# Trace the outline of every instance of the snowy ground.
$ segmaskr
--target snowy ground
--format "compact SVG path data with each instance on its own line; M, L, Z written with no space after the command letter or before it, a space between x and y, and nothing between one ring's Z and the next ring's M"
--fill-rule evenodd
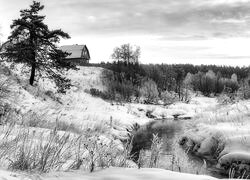
M187 174L174 172L166 170L149 168L151 169L139 169L117 168L108 168L110 169L101 170L93 173L73 172L58 172L40 176L36 175L22 175L18 173L14 173L0 170L0 180L23 180L21 179L30 180L84 180L139 180L184 180L182 179L191 180L214 180L217 178L213 178L208 176Z
M81 67L79 71L68 71L68 77L72 78L73 87L64 95L60 95L56 94L52 84L47 81L40 81L38 86L34 87L27 85L27 77L23 76L19 71L12 72L0 67L0 75L12 80L13 84L12 87L13 98L7 101L15 110L18 115L22 116L30 112L33 112L51 121L55 121L58 117L62 121L74 123L78 126L87 127L100 126L101 129L104 126L113 126L110 132L114 137L125 138L127 134L126 129L134 123L144 124L152 120L145 116L148 110L157 118L171 118L177 114L183 117L192 117L193 127L179 138L187 137L186 145L198 155L204 157L209 157L214 150L216 141L216 148L220 148L217 141L219 139L224 146L217 156L219 165L223 165L229 161L237 161L237 157L248 159L244 164L250 164L250 154L249 156L250 148L248 145L250 142L250 125L247 121L250 117L250 101L243 101L233 105L220 106L215 98L197 97L193 97L189 104L179 102L167 107L154 105L132 104L114 104L92 96L85 91L91 88L96 88L101 90L105 90L104 83L101 78L103 69L94 67ZM209 177L191 175L187 175L156 169L145 169L141 170L131 169L112 169L114 168L88 175L76 175L75 179L101 179L102 176L108 179L114 179L119 176L120 179L137 179L146 179L146 174L154 179L183 179L183 177L191 179L214 179ZM0 171L0 180L5 179L12 180L21 179L15 175L15 173ZM58 179L72 179L70 175L66 173ZM45 177L52 180L59 177ZM188 143L193 144L191 148ZM113 172L113 176L109 175Z

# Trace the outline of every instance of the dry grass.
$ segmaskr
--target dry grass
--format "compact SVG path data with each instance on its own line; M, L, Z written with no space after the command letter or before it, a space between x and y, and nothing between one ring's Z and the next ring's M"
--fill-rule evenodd
M29 127L37 128L52 129L56 128L59 131L71 132L72 133L81 134L82 129L81 126L78 126L73 123L69 123L64 121L60 121L60 116L57 117L54 121L48 120L46 119L49 119L47 114L46 113L40 114L30 111L23 115L22 114L21 122L17 123L20 125L23 125Z
M102 130L100 126L94 125L94 129L89 129L92 127L87 127L83 129L78 129L82 133L78 134L73 130L74 132L69 131L70 127L65 124L56 123L55 127L52 129L47 129L37 128L41 122L31 121L27 127L27 124L23 125L7 124L0 127L0 161L3 167L15 170L18 170L30 172L40 172L45 173L56 170L81 169L92 172L97 168L103 168L112 166L127 167L137 167L130 159L129 152L130 154L129 146L124 145L118 140L114 140L111 136L108 138L102 134ZM64 131L59 131L63 129L67 129Z
M3 137L0 142L1 150L0 148L1 156L0 158L4 165L10 169L26 171L32 171L47 172L52 169L56 169L60 167L69 157L69 150L71 143L69 140L70 135L68 133L60 134L56 129L45 132L37 132L33 129L27 128L23 128L19 126L12 125L7 128L2 130L4 131L1 134Z

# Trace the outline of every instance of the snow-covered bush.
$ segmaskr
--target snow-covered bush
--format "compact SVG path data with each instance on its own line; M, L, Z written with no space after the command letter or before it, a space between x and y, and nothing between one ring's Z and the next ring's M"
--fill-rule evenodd
M240 99L238 95L237 97L237 93L231 93L229 88L226 88L217 98L217 99L219 103L224 105L237 102ZM228 91L227 89L228 89L229 89Z
M178 101L178 94L172 91L170 91L170 92L166 90L167 91L162 92L161 95L161 100L163 100L164 104L168 105L173 103L177 101Z
M220 94L217 98L217 99L219 103L224 105L229 104L233 102L232 100L227 94L223 93L224 94Z

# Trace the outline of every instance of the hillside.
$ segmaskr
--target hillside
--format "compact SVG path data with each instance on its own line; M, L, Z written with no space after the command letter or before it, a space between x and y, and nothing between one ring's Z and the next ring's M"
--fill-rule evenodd
M241 142L242 137L248 142L249 133L248 129L249 125L246 120L249 116L250 101L241 101L235 104L223 105L219 104L216 98L211 98L199 96L193 97L189 103L177 102L168 106L138 104L132 103L118 103L106 101L92 96L88 93L90 88L95 88L101 90L105 90L105 78L102 77L104 69L99 67L82 67L77 71L70 70L66 75L72 80L73 87L64 94L58 94L50 81L46 80L41 80L34 86L28 85L26 76L22 73L20 69L10 70L8 66L4 65L0 67L0 76L2 80L8 80L9 89L8 98L4 98L0 105L4 108L8 105L8 114L5 119L14 120L17 124L12 132L12 136L18 135L19 131L26 128L19 125L25 124L25 121L32 121L31 125L32 131L36 131L37 135L33 135L39 142L39 133L47 132L48 129L53 129L55 124L59 121L71 126L70 137L74 142L74 136L78 133L89 133L90 136L97 136L97 141L108 145L115 143L113 151L124 150L121 141L128 137L128 131L135 122L143 126L153 120L146 116L147 112L151 113L155 119L167 118L172 120L174 115L178 114L180 118L195 119L187 123L187 128L190 128L178 137L177 140L187 140L184 144L192 151L196 152L201 156L208 157L210 151L214 146L211 137L216 137L216 133L224 134L229 140L223 141L225 144L224 148L219 157L223 157L220 161L221 164L235 159L235 153L243 154L249 150L248 146ZM182 179L183 176L192 178L205 179L209 177L181 174L155 169L150 170L144 169L140 171L132 170L127 170L134 175L128 176L121 174L122 169L109 169L96 173L95 177L101 179L105 177L112 178L107 174L116 173L118 178L118 172L121 179L132 178L139 179L146 174L162 179L162 175L165 177L173 177L173 179ZM69 177L89 179L93 179L92 175L86 174L80 174L64 173L60 178L56 177L43 177L43 179L66 179ZM12 173L5 171L1 171L0 179L17 180L21 175L11 175ZM4 137L5 126L1 126L1 137ZM131 168L137 166L132 162L127 162ZM237 146L232 147L230 143L234 139ZM60 134L70 129L62 128ZM196 149L188 143L190 143L201 149ZM239 135L238 141L235 134ZM230 155L228 158L223 155ZM72 162L69 160L66 164Z
M17 71L9 71L7 67L1 67L0 72L3 77L11 80L11 93L13 97L6 101L21 114L32 112L50 119L52 121L59 117L61 121L65 121L74 123L80 126L83 126L87 123L100 122L102 121L109 122L111 118L115 121L130 125L135 122L142 124L148 121L147 116L136 116L128 113L128 110L126 106L113 105L109 102L103 100L99 98L93 97L85 91L93 87L100 89L104 89L105 87L102 82L101 77L103 68L81 67L79 71L68 71L67 76L71 78L73 87L65 94L57 94L55 89L49 81L41 81L34 87L28 85L27 80L25 76L20 76L21 73Z

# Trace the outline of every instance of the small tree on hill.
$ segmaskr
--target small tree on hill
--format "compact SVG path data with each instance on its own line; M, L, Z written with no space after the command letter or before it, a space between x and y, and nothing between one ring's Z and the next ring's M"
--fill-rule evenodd
M40 15L37 13L45 8L38 2L34 1L33 2L29 9L25 9L20 11L20 18L13 21L13 23L11 26L12 31L10 36L8 38L8 45L4 52L4 57L7 61L15 63L21 63L31 68L29 84L33 85L37 72L40 77L44 77L49 78L53 80L57 86L59 92L63 92L70 87L70 80L64 77L63 76L63 71L72 68L77 68L71 64L64 61L64 58L70 54L59 49L56 45L60 40L60 38L71 38L68 34L62 31L61 29L57 30L49 30L48 26L44 22L45 16Z
M116 47L114 50L113 54L111 55L112 59L117 60L115 61L120 61L128 63L132 63L133 64L138 63L139 58L141 53L140 48L139 46L133 47L132 45L128 44L124 44L119 47Z

